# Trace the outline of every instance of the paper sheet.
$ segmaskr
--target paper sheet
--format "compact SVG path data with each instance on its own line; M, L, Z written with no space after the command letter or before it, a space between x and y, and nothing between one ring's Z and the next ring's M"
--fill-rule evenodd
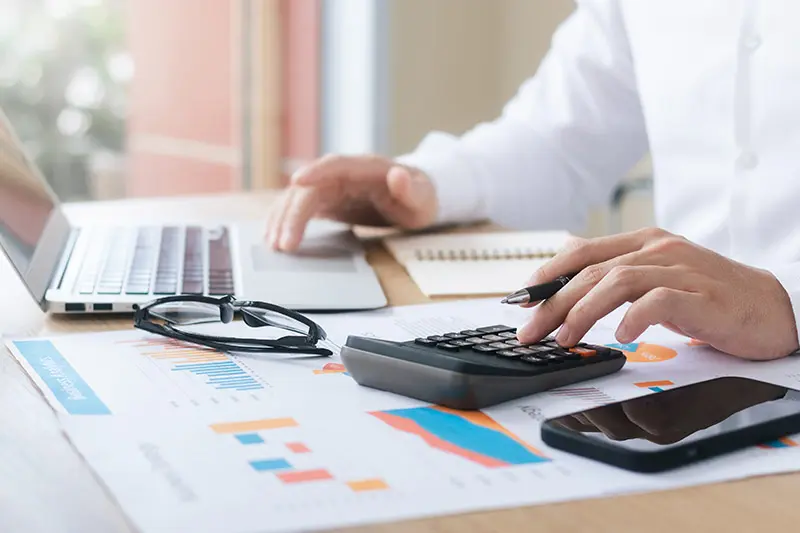
M800 387L800 360L793 358L767 363L751 363L728 357L661 328L651 328L637 344L622 347L630 353L628 365L618 374L510 402L481 412L456 413L407 398L357 386L335 358L295 360L223 355L220 360L183 362L181 350L168 350L161 340L135 331L12 341L8 345L59 414L69 438L113 494L129 517L144 533L182 531L212 532L299 531L643 491L651 491L800 469L800 446L755 448L665 474L653 475L634 474L554 450L542 444L539 434L542 419L615 399L620 400L650 393L651 381L664 388L723 375L750 376L782 385ZM521 324L529 311L497 304L495 299L387 309L357 314L315 316L331 336L331 345L341 344L349 333L401 340L427 334L494 323ZM592 330L589 341L611 343L618 312Z

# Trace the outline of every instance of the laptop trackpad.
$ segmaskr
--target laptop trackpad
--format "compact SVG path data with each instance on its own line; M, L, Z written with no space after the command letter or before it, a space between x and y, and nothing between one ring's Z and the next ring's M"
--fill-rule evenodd
M290 253L277 252L264 245L254 245L251 250L254 272L289 272L296 273L300 272L339 273L351 273L357 271L352 249L337 246L323 243L306 243L297 251Z

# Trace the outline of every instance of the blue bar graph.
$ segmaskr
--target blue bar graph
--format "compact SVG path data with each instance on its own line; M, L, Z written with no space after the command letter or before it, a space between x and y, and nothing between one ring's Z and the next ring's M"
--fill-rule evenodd
M267 388L250 374L240 365L227 354L213 349L187 344L182 344L171 339L155 338L148 338L133 342L133 347L140 350L141 355L160 361L166 362L171 365L170 371L177 371L186 372L205 379L205 384L219 390L253 391Z
M234 436L240 443L245 445L258 444L265 443L262 437L256 433L249 433L247 434L238 434Z
M252 376L246 372L243 368L233 361L224 361L222 362L188 363L181 364L177 364L171 369L174 371L180 371L189 372L195 375L208 378L206 383L219 390L228 390L249 391L262 389L265 387Z
M290 463L284 459L280 458L281 459L276 459L256 460L250 462L251 467L257 471L268 471L286 469L291 468Z

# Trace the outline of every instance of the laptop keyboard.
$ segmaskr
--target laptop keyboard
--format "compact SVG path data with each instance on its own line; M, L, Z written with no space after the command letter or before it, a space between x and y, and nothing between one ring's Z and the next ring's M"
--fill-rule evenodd
M80 272L76 288L79 294L122 295L145 295L200 294L221 295L234 293L233 272L229 233L226 228L210 230L197 226L184 227L161 227L119 228L111 230L104 239L97 239L91 243Z

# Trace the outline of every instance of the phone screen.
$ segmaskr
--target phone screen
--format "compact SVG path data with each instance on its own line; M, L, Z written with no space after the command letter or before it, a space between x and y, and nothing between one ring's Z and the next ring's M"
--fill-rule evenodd
M800 413L800 391L745 378L726 377L658 392L630 400L582 411L550 420L550 424L561 430L577 432L589 439L604 441L636 451L645 452L661 450L786 417Z

